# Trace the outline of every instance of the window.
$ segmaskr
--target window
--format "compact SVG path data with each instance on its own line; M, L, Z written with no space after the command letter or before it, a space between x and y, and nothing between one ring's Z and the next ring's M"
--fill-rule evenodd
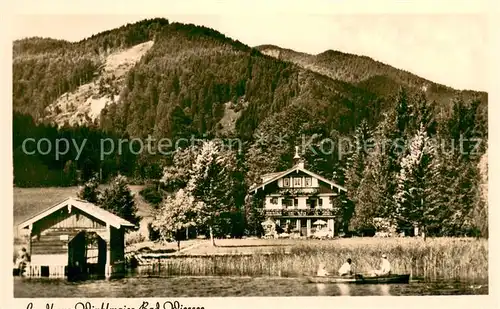
M280 227L284 230L286 230L288 223L286 220L280 220Z
M278 204L278 198L276 197L271 197L270 202L270 203L275 205Z
M286 207L291 207L292 205L292 200L288 198L284 198L282 201L282 205Z
M297 207L298 207L298 200L296 197L294 200L294 206Z
M284 226L282 226L283 229L285 233L291 233L291 232L294 227L294 226L291 225L291 223L290 219L287 219L285 222Z
M312 186L312 178L310 177L306 177L305 180L305 186L308 187Z
M302 180L301 182L302 178L297 177L295 178L294 179L294 187L300 187L302 182Z
M290 219L286 221L289 222L288 227L289 230L288 233L292 233L296 232L296 225L297 227L296 221L298 220L294 219Z
M283 186L285 187L289 187L290 185L290 179L288 178L283 178Z
M323 205L323 199L321 198L319 198L318 203L319 207L322 207Z
M306 206L307 204L308 208L313 209L316 207L317 199L315 198L308 198L306 201Z

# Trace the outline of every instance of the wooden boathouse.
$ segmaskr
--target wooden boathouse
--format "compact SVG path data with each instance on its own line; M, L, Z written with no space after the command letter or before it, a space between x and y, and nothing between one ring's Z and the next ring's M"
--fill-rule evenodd
M108 278L125 270L124 252L125 244L125 231L129 228L134 228L133 224L89 202L71 197L59 203L26 220L18 225L19 229L24 230L28 237L27 250L32 258L24 275L32 277L70 277L74 275L88 277L101 278Z

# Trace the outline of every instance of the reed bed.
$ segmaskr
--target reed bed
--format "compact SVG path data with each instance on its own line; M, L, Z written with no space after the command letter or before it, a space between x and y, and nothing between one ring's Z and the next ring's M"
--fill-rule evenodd
M353 267L356 272L363 273L379 267L380 255L386 254L391 262L394 273L410 273L414 276L429 279L450 279L463 280L488 278L488 249L487 240L480 239L452 238L438 238L425 240L414 238L401 238L387 239L363 238L361 239L342 239L330 241L314 242L300 242L289 247L277 247L267 251L256 248L251 254L229 253L222 255L175 257L156 259L149 265L142 265L136 270L139 275L156 276L267 276L294 277L315 274L319 263L324 263L329 271L335 272L349 256L353 261Z

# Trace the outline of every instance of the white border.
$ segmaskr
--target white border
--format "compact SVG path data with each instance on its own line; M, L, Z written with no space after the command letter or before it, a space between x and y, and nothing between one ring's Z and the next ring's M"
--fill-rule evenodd
M143 15L206 14L217 14L223 11L238 14L308 14L398 14L410 13L431 14L462 14L475 13L484 14L484 18L490 20L490 46L491 56L489 98L489 119L494 120L497 115L499 100L498 89L499 85L498 74L500 68L498 64L500 28L496 21L498 10L497 1L429 0L400 1L392 0L364 1L358 0L308 1L189 1L182 2L166 1L105 1L101 0L73 1L59 1L23 0L13 2L7 6L2 2L2 31L1 58L1 92L2 98L1 143L7 151L1 152L1 178L4 213L2 217L2 248L12 248L12 188L11 117L12 113L11 102L12 85L11 80L11 68L12 51L9 28L12 23L11 16L17 14L112 14ZM339 308L419 308L423 307L476 308L490 308L499 306L496 299L498 250L496 242L498 232L493 219L497 217L497 192L492 188L496 188L496 176L498 168L496 161L497 148L496 125L495 121L490 121L489 138L489 167L490 233L489 246L490 291L488 296L386 297L381 296L353 297L348 298L338 297L262 297L178 299L184 306L199 305L209 308L253 308L257 307L282 308L334 307ZM45 308L46 302L55 302L54 308L74 308L75 303L83 299L12 299L13 292L10 251L0 257L3 272L0 307L11 308L25 308L31 300L34 304L34 308ZM140 299L91 299L97 304L103 301L119 306L139 307Z

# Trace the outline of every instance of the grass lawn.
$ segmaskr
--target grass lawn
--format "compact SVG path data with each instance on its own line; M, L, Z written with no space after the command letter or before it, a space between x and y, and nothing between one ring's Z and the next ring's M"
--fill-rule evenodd
M305 240L283 239L215 239L216 247L212 246L210 240L203 240L203 243L185 252L185 254L191 254L195 255L200 254L245 254L259 252L272 252L281 249L288 249L301 244L309 243L314 244L317 240Z
M470 238L429 238L425 241L419 238L385 238L363 237L355 237L353 238L339 238L331 240L295 239L256 239L252 238L244 239L215 239L216 247L212 246L209 240L202 240L203 243L185 252L187 254L218 254L229 253L233 254L248 253L264 253L280 251L282 250L289 251L294 248L298 248L305 247L317 250L323 250L327 251L336 248L346 248L356 250L371 248L378 248L381 252L385 250L389 251L395 248L408 249L417 247L465 245L475 243L479 243L487 249L487 240L477 240ZM182 247L184 242L180 242Z

